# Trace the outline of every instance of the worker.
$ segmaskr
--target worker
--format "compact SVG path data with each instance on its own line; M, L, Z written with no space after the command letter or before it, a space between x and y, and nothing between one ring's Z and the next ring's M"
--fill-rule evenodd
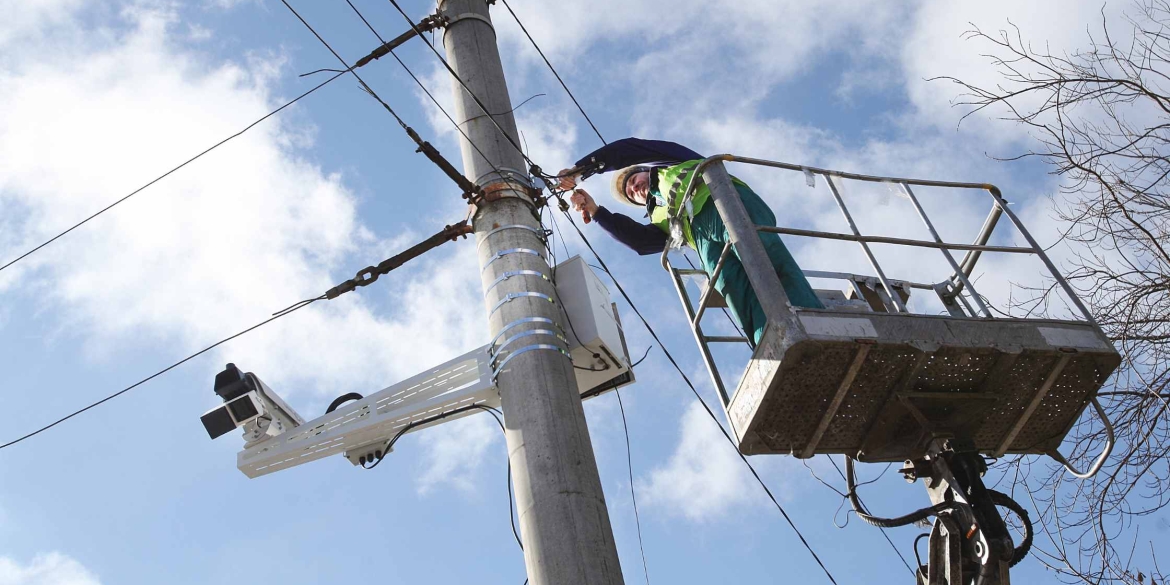
M573 167L557 173L561 189L575 189L570 199L576 210L581 212L586 223L593 221L618 241L642 255L661 253L669 243L674 247L688 246L696 250L706 274L712 273L729 238L724 222L709 198L709 189L700 179L688 204L684 208L682 199L693 171L704 157L686 147L673 142L627 138L609 144L578 160ZM755 346L760 342L766 322L766 317L737 254L728 257L714 285ZM776 233L758 233L792 305L809 308L823 308L803 273ZM575 187L588 176L618 170L611 185L619 203L645 208L651 225L643 224L623 214L612 212L597 203L589 193ZM776 218L770 208L742 180L731 178L751 220L757 225L776 226Z

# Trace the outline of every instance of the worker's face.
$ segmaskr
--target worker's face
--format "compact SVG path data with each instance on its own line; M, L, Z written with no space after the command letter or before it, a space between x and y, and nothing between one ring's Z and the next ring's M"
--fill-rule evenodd
M633 174L627 181L625 187L625 193L628 199L640 205L644 205L649 197L649 172L643 171Z

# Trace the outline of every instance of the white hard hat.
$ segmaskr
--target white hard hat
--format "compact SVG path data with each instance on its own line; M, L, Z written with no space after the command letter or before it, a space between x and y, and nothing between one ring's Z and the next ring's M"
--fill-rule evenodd
M632 165L619 170L615 173L612 185L612 189L615 199L621 203L632 206L641 207L642 205L635 203L626 196L624 189L626 183L632 175L638 172L647 172L651 170L649 167L638 165Z

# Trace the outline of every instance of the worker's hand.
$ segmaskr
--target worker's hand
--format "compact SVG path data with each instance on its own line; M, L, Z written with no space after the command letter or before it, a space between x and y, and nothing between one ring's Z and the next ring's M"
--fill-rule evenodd
M574 209L581 212L585 223L590 223L592 216L596 213L598 206L592 197L584 189L575 189L570 199L574 206Z
M559 182L558 184L559 188L566 190L574 189L578 182L579 178L575 170L571 168L569 169L562 169L557 175Z

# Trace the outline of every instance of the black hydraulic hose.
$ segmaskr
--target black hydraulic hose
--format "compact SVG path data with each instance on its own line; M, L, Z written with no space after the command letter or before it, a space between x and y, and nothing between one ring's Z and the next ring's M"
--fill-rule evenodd
M923 508L909 514L893 518L886 518L873 516L868 513L858 500L854 492L850 492L849 496L854 510L861 519L871 525L881 528L893 528L905 526L921 521L945 511L951 510L957 507L954 502L943 502L927 508Z
M862 520L871 525L881 528L894 528L909 525L926 519L948 510L956 509L959 505L954 502L943 502L927 508L920 509L909 514L893 518L884 518L871 515L860 501L856 493L854 466L853 458L846 456L846 477L848 490L847 494L854 511Z
M350 401L362 400L363 396L362 394L355 392L351 392L335 398L326 410L326 414L331 413L343 404Z
M851 457L846 457L846 467L845 472L848 490L847 494L854 510L863 521L881 528L894 528L908 525L936 515L944 511L956 509L961 505L955 502L945 502L895 518L884 518L871 515L860 501L856 493L854 462ZM1014 548L1009 566L1013 567L1023 560L1030 551L1034 536L1034 527L1027 510L1006 494L990 489L986 491L995 505L1004 507L1012 511L1020 518L1025 530L1025 535L1020 545Z
M1019 517L1023 524L1025 529L1025 535L1021 544L1014 549L1012 558L1009 563L1009 567L1013 567L1025 558L1029 551L1033 543L1033 525L1026 510L1010 497L1004 493L989 489L987 491L995 505L1007 508L1013 512Z

